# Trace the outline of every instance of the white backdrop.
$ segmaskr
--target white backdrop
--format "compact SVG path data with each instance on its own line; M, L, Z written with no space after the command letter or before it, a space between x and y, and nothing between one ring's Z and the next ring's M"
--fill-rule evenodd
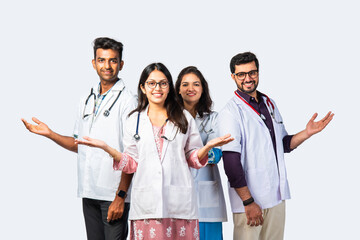
M151 62L162 61L170 70L175 78L181 69L189 65L195 65L201 70L209 82L215 110L220 110L232 95L236 84L230 79L229 62L231 57L240 52L251 51L258 56L260 63L260 79L259 90L274 98L282 113L288 132L295 133L303 129L314 112L318 112L321 117L331 110L335 112L335 118L326 129L286 156L287 168L293 200L287 201L287 213L285 239L356 239L359 213L359 157L356 152L359 142L357 136L360 132L358 121L360 116L356 96L359 79L357 68L359 64L359 7L356 1L313 1L305 0L296 2L284 1L111 1L2 1L0 9L1 31L1 88L3 92L1 108L1 161L0 176L1 192L0 239L86 239L80 199L76 198L76 155L61 148L47 139L29 133L20 122L21 117L29 119L34 116L45 122L54 130L65 135L71 135L78 101L98 79L91 65L93 39L100 36L109 36L123 42L125 66L120 75L134 93L142 69ZM227 198L229 222L224 224L224 239L232 239L232 220L229 203ZM226 178L220 162L224 187Z

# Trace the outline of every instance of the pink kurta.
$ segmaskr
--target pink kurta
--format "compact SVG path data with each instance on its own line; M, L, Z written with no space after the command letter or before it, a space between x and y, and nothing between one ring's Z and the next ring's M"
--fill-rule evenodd
M187 240L199 240L199 227L198 220L179 219L167 218L163 218L159 219L151 219L131 220L130 231L130 240L162 239ZM127 173L132 173L136 171L137 167L137 162L128 155L124 153L120 162L114 161L113 168L116 170L121 170ZM159 160L161 159L162 148L164 139L160 137L165 131L164 127L159 127L153 126L153 131L157 149L158 150ZM197 156L198 150L194 150L190 155L187 161L190 167L196 168L200 168L206 165L207 161L207 156L200 161Z

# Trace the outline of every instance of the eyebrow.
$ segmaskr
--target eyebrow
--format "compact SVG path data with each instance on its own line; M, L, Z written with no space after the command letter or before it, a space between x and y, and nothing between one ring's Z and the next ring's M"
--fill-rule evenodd
M107 59L107 58L101 57L96 58L99 59ZM115 60L113 59L117 60L117 58L108 58L110 60Z
M195 81L192 83L201 83L201 81ZM190 83L187 81L183 81L182 84L185 83Z
M159 80L159 82L164 80L168 80L166 78L164 79ZM154 79L150 79L148 80L157 81Z

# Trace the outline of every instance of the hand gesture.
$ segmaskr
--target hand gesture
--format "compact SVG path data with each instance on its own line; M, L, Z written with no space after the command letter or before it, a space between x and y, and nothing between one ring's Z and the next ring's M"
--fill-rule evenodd
M234 140L235 139L231 137L231 134L225 134L227 135L210 140L206 145L210 147L210 148L223 146L224 145Z
M75 143L78 144L86 145L91 147L95 147L99 148L104 149L108 146L107 145L104 141L96 139L93 139L89 137L84 136L86 137L83 137L84 140L75 139Z
M38 120L37 118L33 117L32 120L38 125L31 124L29 123L24 119L23 118L21 119L25 126L30 132L40 135L48 137L51 133L51 131L48 126L44 123Z
M310 137L315 134L323 130L329 123L333 118L334 115L335 114L330 111L324 118L317 122L314 121L318 115L319 114L315 113L307 124L306 127L306 132L308 135Z

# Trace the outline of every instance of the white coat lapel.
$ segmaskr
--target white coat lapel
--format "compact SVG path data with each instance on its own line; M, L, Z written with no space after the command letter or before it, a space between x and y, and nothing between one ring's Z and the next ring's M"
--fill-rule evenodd
M235 96L235 102L237 103L238 107L242 109L243 112L246 112L246 115L252 118L256 121L260 123L262 126L266 127L266 126L264 122L258 114L257 112L256 112L249 106L242 100L238 98L240 97Z
M115 99L114 93L115 92L110 90L109 94L108 92L104 100L102 101L100 106L95 117L95 119L97 119L99 115L103 115L103 113L102 113L105 106L107 107L105 108L109 108L109 107L111 103L110 101L110 104L108 104L111 99Z
M145 148L154 150L150 151L152 153L157 153L153 156L148 156L150 157L154 157L159 158L159 154L158 153L154 135L153 128L152 124L147 114L148 110L148 106L144 111L141 112L140 116L139 125L139 129L140 141L142 141L144 145L144 150Z
M103 115L103 113L104 111L109 109L112 104L115 100L118 95L123 89L125 87L121 79L119 79L115 84L109 91L106 96L103 100L95 117L95 120L99 115ZM116 100L119 101L119 100L120 99Z
M164 139L162 150L161 159L162 162L166 153L167 148L169 144L169 143L174 141L177 133L176 132L177 128L171 121L167 121L165 128L165 132L163 136L164 136L168 139Z

